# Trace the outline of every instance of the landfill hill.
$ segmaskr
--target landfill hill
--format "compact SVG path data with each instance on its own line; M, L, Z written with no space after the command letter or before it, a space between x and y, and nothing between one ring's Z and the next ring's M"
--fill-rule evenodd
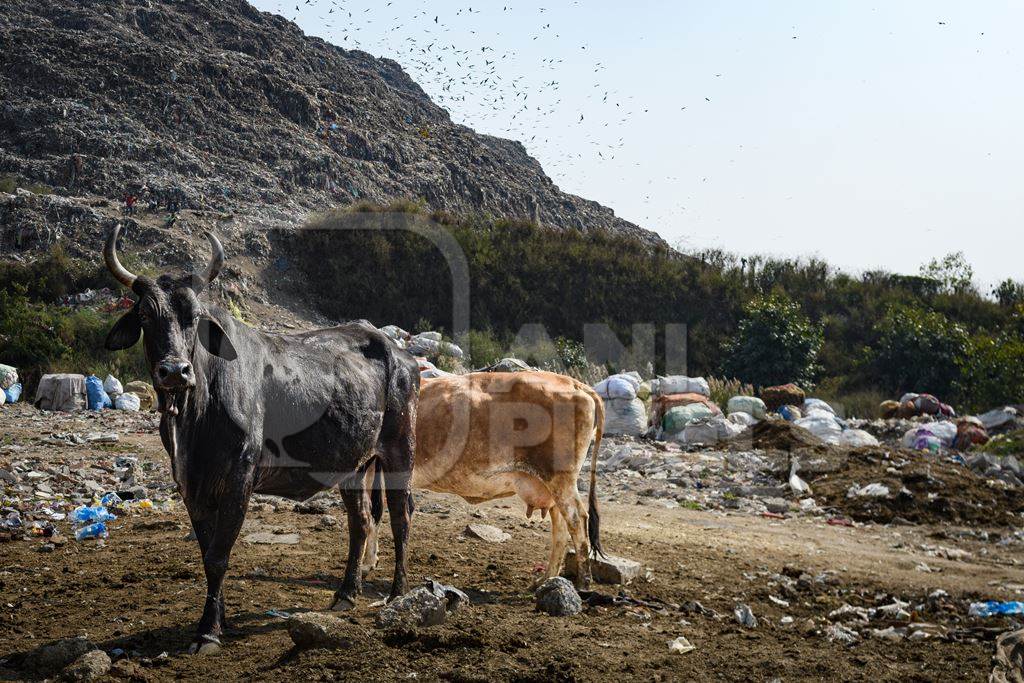
M40 252L64 238L73 256L96 256L98 241L120 213L124 193L139 194L139 210L125 228L126 241L149 250L158 266L200 257L205 251L200 230L214 226L227 240L230 253L266 257L270 246L251 229L294 225L319 210L363 202L382 205L409 199L455 215L483 215L529 220L554 229L609 231L664 246L659 236L615 216L611 209L561 191L519 142L483 135L453 122L395 62L335 46L303 34L295 24L238 0L7 0L0 20L0 253ZM168 226L165 214L177 211L174 222Z

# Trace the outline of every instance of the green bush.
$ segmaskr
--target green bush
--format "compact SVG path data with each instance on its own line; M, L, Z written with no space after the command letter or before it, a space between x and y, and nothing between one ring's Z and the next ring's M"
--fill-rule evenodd
M475 368L480 368L493 364L505 356L506 346L500 342L490 330L471 330L466 337L466 346L464 350L469 356L468 364Z
M903 306L893 306L874 327L876 338L868 354L868 360L872 373L882 385L893 389L897 392L911 391L931 393L950 401L961 374L961 367L968 357L970 340L966 330L940 313Z
M961 364L961 377L958 383L959 397L966 408L977 410L986 410L997 406L1024 403L1024 339L1011 333L1005 333L997 337L979 335L970 339L969 352Z
M769 386L790 382L807 387L812 385L818 369L816 362L822 343L822 331L806 317L798 304L782 296L774 295L753 300L744 309L744 317L739 321L737 334L724 345L723 374L760 387Z

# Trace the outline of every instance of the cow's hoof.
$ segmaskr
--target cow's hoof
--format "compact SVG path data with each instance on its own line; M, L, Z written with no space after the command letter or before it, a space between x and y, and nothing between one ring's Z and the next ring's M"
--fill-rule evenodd
M220 640L213 636L209 635L200 636L200 640L195 641L189 646L188 653L194 655L206 656L218 653L223 648Z
M356 608L355 599L347 596L338 596L335 600L331 607L330 606L331 611L350 611Z
M360 568L362 578L367 578L376 568L376 564L371 565L361 565Z

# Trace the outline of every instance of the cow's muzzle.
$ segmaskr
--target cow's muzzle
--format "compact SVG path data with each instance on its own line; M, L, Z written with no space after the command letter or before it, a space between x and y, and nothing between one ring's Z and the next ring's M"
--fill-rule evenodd
M166 390L173 390L195 387L195 372L190 362L174 359L170 359L161 362L156 368L155 377L156 388Z

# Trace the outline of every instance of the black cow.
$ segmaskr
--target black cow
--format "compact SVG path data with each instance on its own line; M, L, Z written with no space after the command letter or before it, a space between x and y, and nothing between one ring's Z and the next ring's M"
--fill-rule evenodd
M204 274L175 278L165 274L155 280L128 272L115 256L119 225L108 238L103 255L113 275L139 297L135 305L114 325L105 342L109 350L125 349L137 343L141 334L161 413L160 436L172 460L173 475L190 516L202 554L207 583L207 599L190 652L216 650L225 624L222 588L230 552L240 531L251 493L264 492L299 500L338 485L348 512L349 549L344 580L335 597L332 609L351 609L360 590L360 558L371 523L370 488L384 486L395 542L395 570L390 597L402 594L406 587L406 546L410 519L407 501L415 451L415 420L419 383L417 362L364 320L318 331L291 335L268 334L251 329L221 309L203 304L198 296L217 275L225 258L218 238L207 232L214 254Z

